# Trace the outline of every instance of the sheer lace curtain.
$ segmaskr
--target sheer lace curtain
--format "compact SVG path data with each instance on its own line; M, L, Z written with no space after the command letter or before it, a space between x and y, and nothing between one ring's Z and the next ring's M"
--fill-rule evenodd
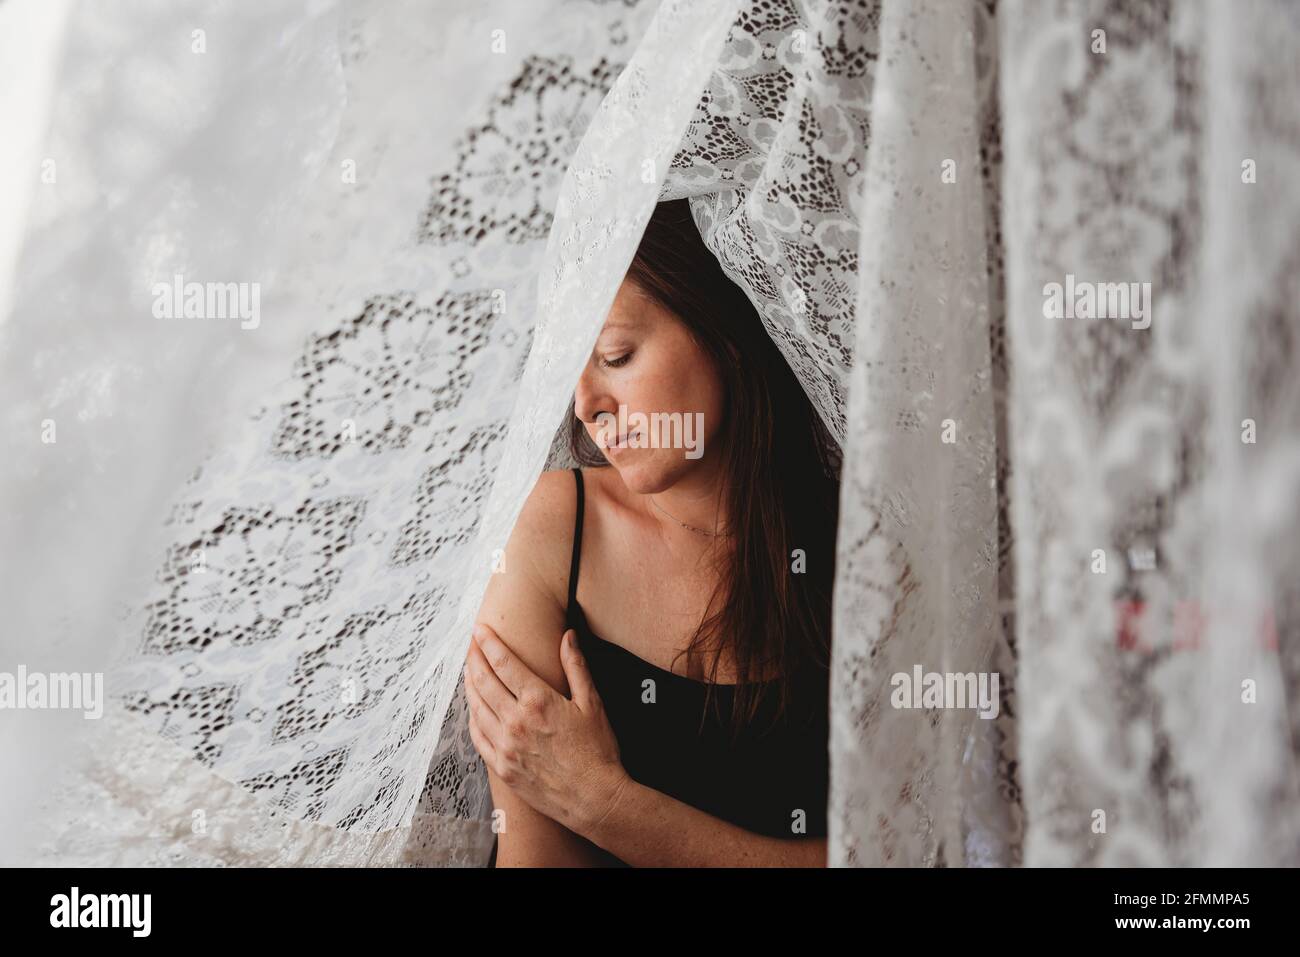
M107 671L112 707L101 721L29 711L3 758L47 774L26 774L33 825L5 844L16 858L46 863L482 865L492 845L487 778L469 740L459 679L471 621L506 536L540 470L563 460L553 442L585 359L656 200L688 197L703 238L751 301L845 451L834 625L830 863L838 865L1296 862L1296 697L1297 309L1297 16L1284 4L949 3L936 0L560 0L451 7L372 1L246 6L134 2L72 4L29 208L0 348L5 533L0 588L12 616L0 670ZM1043 286L1078 280L1152 283L1152 324L1044 317ZM1000 674L999 714L892 708L891 678L924 671ZM173 279L259 284L262 321L156 318L149 290Z
M1300 125L1294 105L1300 92L1300 17L1294 4L1251 2L1232 4L1009 3L1001 15L1011 399L1012 505L1016 539L1021 755L1031 863L1108 865L1297 864L1297 692L1300 688L1296 556L1300 516L1297 265L1300 261ZM1044 284L1066 282L1067 273L1087 282L1150 282L1150 324L1112 319L1044 319Z

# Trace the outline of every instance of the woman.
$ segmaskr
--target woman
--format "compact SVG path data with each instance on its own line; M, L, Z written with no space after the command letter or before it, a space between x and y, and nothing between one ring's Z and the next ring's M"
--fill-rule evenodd
M685 199L658 205L575 391L570 446L583 469L543 473L527 501L483 601L465 669L473 741L486 763L499 826L495 866L825 866L829 632L838 485L838 450L743 292L729 281L698 235ZM673 423L682 427L659 435L652 412Z

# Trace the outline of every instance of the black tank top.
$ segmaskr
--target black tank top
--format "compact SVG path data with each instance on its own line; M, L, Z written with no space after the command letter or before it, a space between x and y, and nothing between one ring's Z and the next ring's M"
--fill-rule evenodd
M571 564L566 627L574 629L607 716L619 744L622 764L634 780L750 831L778 838L825 837L829 775L828 746L829 724L827 683L823 669L816 678L796 684L793 704L775 727L776 689L764 697L757 720L732 741L728 726L736 685L713 684L714 701L705 709L706 683L658 667L592 632L577 597L585 497L581 469L573 469L577 487L577 506ZM608 865L625 866L620 859L605 853Z

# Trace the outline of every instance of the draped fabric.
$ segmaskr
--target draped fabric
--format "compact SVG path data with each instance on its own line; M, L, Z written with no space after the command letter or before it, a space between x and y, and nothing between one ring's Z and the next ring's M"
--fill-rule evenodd
M1020 728L1029 862L1042 864L1153 865L1297 864L1297 826L1297 540L1300 499L1297 367L1300 137L1296 110L1300 17L1292 3L1250 3L1007 5L1002 29L1009 340L1012 348L1011 452L1020 672ZM1044 283L1063 282L1068 272L1083 280L1151 282L1151 325L1107 319L1043 321Z
M886 3L883 7L870 116L871 128L862 186L859 292L837 567L832 716L832 859L842 863L921 865L1010 862L1018 849L1014 801L986 806L998 783L1014 783L1011 763L999 763L1002 740L1013 733L1005 711L972 722L973 710L947 709L929 712L893 706L895 674L1013 672L999 618L998 456L994 364L1001 370L1001 302L992 299L1000 263L988 240L995 235L996 124L990 11L977 5Z
M473 617L522 503L541 469L568 464L560 441L575 385L656 200L688 197L700 233L786 357L844 453L833 633L829 863L836 865L1297 863L1297 532L1300 472L1297 378L1300 135L1295 118L1300 20L1286 3L941 2L937 0L559 0L449 5L372 0L248 6L127 1L70 5L43 147L21 189L28 212L0 336L4 527L0 595L11 610L0 670L107 671L111 707L99 722L55 713L6 714L7 803L31 823L5 840L6 856L37 863L483 865L493 844L486 773L469 739L460 674ZM1044 289L1068 277L1100 283L1151 283L1151 323L1047 316ZM896 706L893 684L914 671L998 675L996 715ZM157 287L176 278L258 286L261 321L156 315Z

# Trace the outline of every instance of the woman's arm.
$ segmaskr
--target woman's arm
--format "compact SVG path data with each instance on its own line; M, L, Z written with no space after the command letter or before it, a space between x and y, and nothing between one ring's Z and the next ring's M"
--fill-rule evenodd
M569 472L543 473L524 507L508 542L501 569L491 576L477 620L489 626L532 671L562 695L568 695L568 685L560 662L558 637L564 630L565 611L560 596L567 600L567 575L576 504L573 478ZM598 851L586 840L529 805L489 769L488 777L495 810L501 811L503 828L498 834L496 867L572 867L596 866L600 860Z
M776 838L755 834L626 777L609 808L601 818L577 826L587 839L635 867L825 867L827 863L827 838Z
M562 679L545 681L488 628L475 629L479 651L472 651L469 667L476 676L471 697L483 710L475 741L503 777L519 790L519 798L633 866L825 866L825 838L775 838L755 834L634 781L619 760L603 709L584 657L573 642L564 642L560 658ZM557 682L573 689L571 699L553 690Z

